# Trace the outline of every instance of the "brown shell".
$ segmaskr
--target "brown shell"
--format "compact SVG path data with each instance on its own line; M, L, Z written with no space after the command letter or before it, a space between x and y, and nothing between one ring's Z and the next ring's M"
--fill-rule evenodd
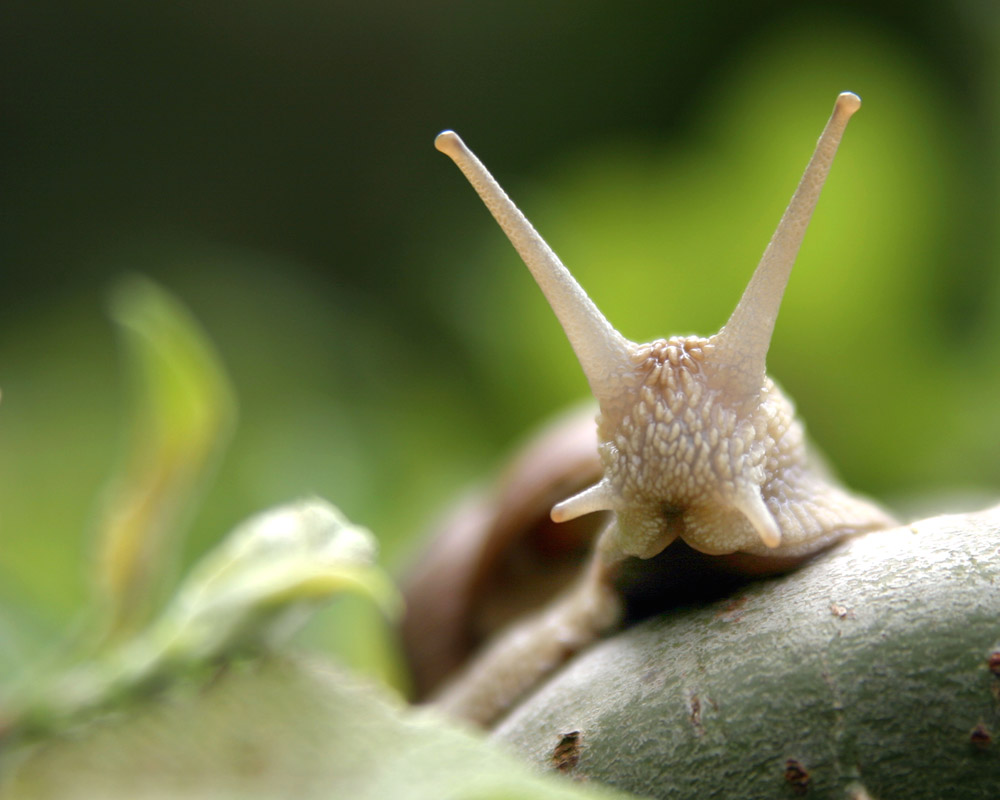
M602 474L596 448L595 409L588 405L558 417L519 447L493 484L470 493L446 515L428 549L403 582L406 610L401 629L403 645L411 667L415 695L418 700L434 689L492 635L529 610L540 607L568 584L585 560L593 539L606 522L607 514L593 514L568 523L554 524L549 517L551 506L596 481Z

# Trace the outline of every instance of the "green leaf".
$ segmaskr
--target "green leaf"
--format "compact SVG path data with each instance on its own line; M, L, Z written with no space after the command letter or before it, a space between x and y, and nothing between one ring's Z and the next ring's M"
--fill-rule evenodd
M29 751L10 753L0 767L7 780L0 793L4 800L35 798L200 798L328 798L332 800L438 800L442 798L544 800L610 800L627 796L610 790L543 777L478 736L427 711L413 711L373 687L328 666L299 664L277 659L226 672L207 688L180 687L169 696L45 742Z
M291 627L333 594L347 590L369 596L389 617L398 614L401 601L387 576L375 565L377 545L369 530L351 524L336 508L322 500L312 499L260 513L237 528L224 542L195 565L151 635L168 647L174 658L192 662L214 658L235 649L279 644Z
M134 408L131 434L119 476L113 481L98 530L97 587L106 606L108 632L114 639L138 628L146 619L172 563L181 528L212 471L235 421L235 401L223 368L206 337L189 313L170 295L146 279L132 278L117 287L111 309L121 334L134 394Z
M40 679L30 690L30 698L11 716L6 727L32 735L68 725L83 713L119 706L120 702L227 662L232 655L280 647L300 624L323 603L342 591L359 593L373 600L389 617L397 615L401 602L389 579L375 564L377 550L374 538L368 530L352 525L336 508L318 498L266 511L246 521L194 566L161 616L145 631L50 680Z

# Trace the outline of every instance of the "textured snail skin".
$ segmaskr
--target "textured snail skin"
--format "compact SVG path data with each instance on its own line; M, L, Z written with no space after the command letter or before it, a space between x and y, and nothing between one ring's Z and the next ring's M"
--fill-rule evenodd
M849 118L861 105L856 94L840 94L810 163L740 301L724 328L711 337L674 337L645 344L631 342L614 329L477 158L451 130L438 135L435 145L459 166L526 263L563 326L598 403L597 434L603 477L595 484L552 508L552 519L561 522L598 511L612 511L612 520L598 539L591 561L573 591L495 645L441 699L452 712L486 723L544 673L618 622L621 604L612 585L623 558L655 556L677 538L707 555L746 554L763 558L800 559L825 548L846 536L895 526L897 521L875 504L840 487L811 450L794 407L765 372L766 356L783 293L807 226Z

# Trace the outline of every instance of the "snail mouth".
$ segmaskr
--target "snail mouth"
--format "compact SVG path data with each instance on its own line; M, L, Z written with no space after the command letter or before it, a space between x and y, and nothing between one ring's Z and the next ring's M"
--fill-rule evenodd
M615 581L615 587L625 601L625 625L631 624L675 608L719 600L750 581L749 577L726 568L725 557L713 556L700 552L678 538L658 554L648 559L630 558L623 561Z
M660 553L649 559L629 558L622 562L614 585L625 601L625 626L678 608L714 602L723 599L756 580L788 572L816 555L778 557L736 553L712 555L697 550L678 538Z

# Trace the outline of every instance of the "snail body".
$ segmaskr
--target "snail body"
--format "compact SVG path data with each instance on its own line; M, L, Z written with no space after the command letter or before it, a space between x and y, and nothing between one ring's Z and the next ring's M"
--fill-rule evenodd
M621 602L613 584L625 559L651 559L678 538L697 551L711 555L743 554L780 563L809 556L847 536L895 526L897 521L873 502L853 494L836 482L812 450L792 404L765 372L766 356L783 293L797 252L849 118L861 105L857 95L841 93L802 179L738 305L721 331L709 337L674 337L645 344L632 343L612 327L553 252L459 137L447 130L434 143L458 165L526 263L563 326L598 404L597 447L602 473L595 483L552 507L551 517L557 524L597 512L611 513L575 586L535 617L499 639L441 696L441 704L455 714L486 724L563 659L616 624L621 615Z

